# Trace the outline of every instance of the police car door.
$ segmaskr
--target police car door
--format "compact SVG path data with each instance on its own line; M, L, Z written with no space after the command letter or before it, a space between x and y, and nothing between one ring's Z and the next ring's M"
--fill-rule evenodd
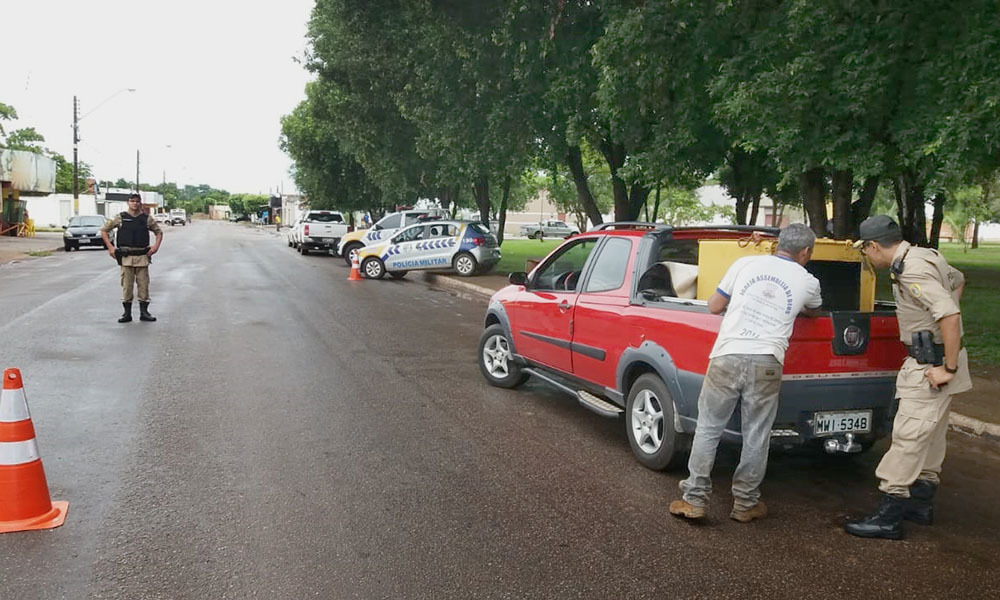
M427 235L425 240L419 244L423 249L422 255L427 258L431 267L442 267L447 268L451 263L452 257L457 249L459 228L455 225L450 223L433 223L427 226Z
M408 270L421 267L421 252L418 246L419 242L424 239L426 226L418 225L402 229L393 239L392 243L386 250L385 264L389 270Z

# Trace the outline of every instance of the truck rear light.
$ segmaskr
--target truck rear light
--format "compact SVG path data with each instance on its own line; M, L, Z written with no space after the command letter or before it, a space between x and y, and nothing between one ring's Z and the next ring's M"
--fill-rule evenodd
M307 223L305 226L304 224L304 229L303 234L306 236L310 235L309 234L309 226Z

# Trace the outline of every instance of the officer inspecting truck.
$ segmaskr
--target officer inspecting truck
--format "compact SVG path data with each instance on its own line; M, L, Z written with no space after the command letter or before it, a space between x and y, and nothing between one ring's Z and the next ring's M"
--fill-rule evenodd
M163 235L161 227L152 216L142 211L141 198L137 192L128 197L128 210L117 215L101 228L101 235L108 252L117 261L121 268L122 303L124 311L118 322L125 323L132 321L132 307L135 290L137 288L141 321L151 322L157 320L147 311L150 302L149 285L149 267L152 257L158 250L161 244ZM110 243L109 231L117 228L117 249ZM149 231L155 234L155 244L150 246Z
M889 268L901 340L906 345L908 354L899 370L896 381L898 408L893 425L891 444L875 471L883 497L878 508L867 517L847 523L844 528L852 535L871 538L899 539L903 537L902 520L924 525L933 524L934 509L933 500L940 482L940 473L946 450L946 440L952 396L972 389L966 349L962 347L963 329L959 304L965 281L963 274L949 265L937 250L913 246L904 240L899 225L889 217L881 215L868 218L861 225L857 245L876 268Z

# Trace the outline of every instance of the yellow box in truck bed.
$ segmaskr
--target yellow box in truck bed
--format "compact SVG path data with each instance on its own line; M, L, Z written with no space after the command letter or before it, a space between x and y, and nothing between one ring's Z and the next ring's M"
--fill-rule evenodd
M807 268L814 273L818 270L823 271L825 276L820 278L823 283L825 304L828 296L834 296L841 291L849 293L845 296L841 293L837 306L827 307L836 310L857 310L870 313L874 309L875 291L875 273L861 253L852 247L849 241L822 238L816 240L812 258ZM698 263L697 299L706 300L712 295L730 265L740 257L773 254L777 243L776 238L760 238L752 237L735 240L703 240L699 242ZM853 289L859 290L855 306ZM842 289L827 289L831 284Z

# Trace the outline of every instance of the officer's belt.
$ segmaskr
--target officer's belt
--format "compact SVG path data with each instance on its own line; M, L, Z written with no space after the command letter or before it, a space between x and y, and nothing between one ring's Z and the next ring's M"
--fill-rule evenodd
M921 356L917 348L913 345L906 345L908 355L916 359L919 364L943 364L944 356L944 344L934 344L933 346L935 357L934 363L921 361Z
M150 248L146 247L147 248L120 248L116 249L116 254L123 256L139 256L148 254Z

